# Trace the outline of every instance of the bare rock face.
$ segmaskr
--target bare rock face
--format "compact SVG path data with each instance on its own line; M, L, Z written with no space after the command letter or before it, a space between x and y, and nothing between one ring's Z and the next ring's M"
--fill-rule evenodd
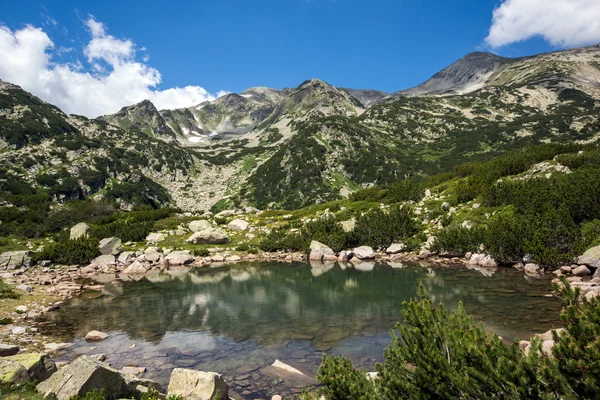
M175 368L172 373L168 387L168 395L178 395L182 397L182 400L203 400L228 399L228 386L223 379L221 375L213 372L205 372L179 368Z
M85 223L82 222L77 224L70 229L70 240L74 240L83 237L87 237L89 232L91 228Z

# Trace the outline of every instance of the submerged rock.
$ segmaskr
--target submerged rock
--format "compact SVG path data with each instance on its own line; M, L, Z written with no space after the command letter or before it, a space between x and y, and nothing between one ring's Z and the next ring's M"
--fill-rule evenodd
M206 400L227 399L229 394L228 386L221 375L213 372L205 372L179 368L175 368L172 373L168 387L168 395L182 396L182 400Z
M91 331L85 336L86 341L91 342L97 342L106 340L109 336L108 334L103 332L97 331Z

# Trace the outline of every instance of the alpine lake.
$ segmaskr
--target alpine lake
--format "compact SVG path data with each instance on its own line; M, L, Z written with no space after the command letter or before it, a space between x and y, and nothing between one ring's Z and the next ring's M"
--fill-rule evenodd
M495 270L469 269L463 265L436 265L401 263L362 263L357 265L255 262L208 267L184 268L152 273L135 279L128 277L100 277L106 283L102 292L88 292L67 302L60 310L46 315L39 328L74 344L56 357L58 361L71 360L80 355L105 354L112 367L136 366L148 368L142 376L167 386L172 369L176 367L223 373L233 398L254 399L270 399L274 393L289 397L302 392L302 387L316 385L314 378L324 353L347 356L360 368L374 372L376 362L383 362L383 350L390 342L390 331L401 319L402 302L417 297L418 286L421 281L431 297L452 310L462 301L467 312L506 340L525 339L559 326L560 301L548 295L552 289L549 280L526 278L522 272L509 268ZM109 339L99 343L87 343L84 338L91 329L110 333ZM271 366L276 359L306 373L311 377L297 375Z

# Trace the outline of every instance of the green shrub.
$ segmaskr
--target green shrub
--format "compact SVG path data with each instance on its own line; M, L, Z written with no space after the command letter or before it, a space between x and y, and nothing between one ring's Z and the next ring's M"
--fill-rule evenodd
M418 232L418 228L412 217L412 213L405 208L398 206L392 206L389 210L385 211L380 209L373 210L357 217L356 225L352 235L352 244L370 246L376 248L386 248L396 241L402 241L412 236Z
M47 260L60 264L87 264L94 258L100 255L99 246L99 241L95 238L92 237L88 238L83 237L78 239L61 242L53 243L46 246L42 252L35 253L33 257L34 261Z
M206 257L210 255L210 253L208 249L204 248L200 248L198 249L194 249L192 252L192 254L196 257Z
M6 318L0 318L0 326L3 326L12 324L13 322L12 318L4 317Z
M485 228L475 227L469 229L465 227L450 227L439 231L436 235L436 239L431 248L433 251L450 251L462 254L469 252L474 252L478 251L480 244L484 243L485 232Z
M551 351L553 357L547 357L543 351L540 338L533 339L528 356L521 350L518 341L507 345L495 334L487 331L482 324L476 324L460 303L457 311L448 311L442 303L436 304L427 296L421 283L417 299L403 302L402 311L404 322L391 331L392 341L385 351L385 362L377 365L378 376L374 380L368 381L365 371L355 369L349 360L335 356L325 356L317 375L319 382L324 385L314 396L303 393L303 399L315 399L322 393L327 400L340 399L380 399L385 400L408 399L555 399L598 398L600 391L600 297L580 300L580 288L573 289L563 276L561 288L556 288L564 306L561 315L564 329L561 334L553 333L555 344Z
M249 244L245 243L241 243L236 246L236 251L240 251L245 252L249 250L250 248Z
M16 299L20 298L20 294L14 291L11 287L6 284L1 280L0 281L0 299Z

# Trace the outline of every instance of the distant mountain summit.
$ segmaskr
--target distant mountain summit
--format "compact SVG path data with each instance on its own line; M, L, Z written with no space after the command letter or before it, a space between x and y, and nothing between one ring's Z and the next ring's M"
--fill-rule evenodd
M404 95L437 94L447 94L468 93L482 88L489 78L503 65L514 62L514 59L504 58L491 53L481 52L475 52L469 54L437 73L427 81L413 88L397 92L397 94Z
M542 143L592 143L600 140L600 45L511 59L481 52L468 54L419 86L389 95L381 91L338 88L318 79L305 80L298 87L279 90L259 86L186 108L160 111L148 100L120 109L117 113L93 119L67 114L16 86L0 82L0 187L18 191L43 189L60 202L73 199L110 197L116 199L126 208L134 202L152 206L169 204L187 211L207 210L219 202L216 209L249 206L291 209L344 197L360 188L391 183L413 176L426 176L449 170L462 162L486 160L509 150Z

